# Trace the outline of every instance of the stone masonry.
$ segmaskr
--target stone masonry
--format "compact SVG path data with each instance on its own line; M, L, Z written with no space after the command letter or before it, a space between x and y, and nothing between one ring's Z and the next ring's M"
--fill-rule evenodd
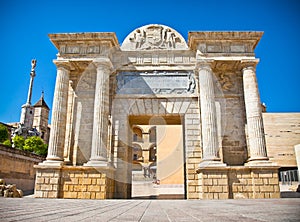
M269 160L266 147L260 98L256 77L256 67L259 61L255 56L254 50L263 34L262 32L189 32L188 43L175 29L162 25L153 24L138 28L131 32L120 46L115 33L75 33L49 34L50 39L58 51L57 58L54 62L57 66L57 75L52 114L52 123L47 160L37 166L37 181L35 191L36 197L59 198L90 198L95 199L118 198L131 198L132 175L132 125L155 125L151 121L156 118L164 120L160 124L170 125L175 123L182 126L182 151L184 158L185 198L191 199L262 198L279 197L277 166Z
M40 190L37 192L35 192L35 197L40 198L52 198L93 199L109 199L113 198L114 190L114 181L112 178L112 173L109 169L107 172L100 172L95 168L64 166L66 167L60 168L56 168L41 170L37 173L36 180L36 190Z

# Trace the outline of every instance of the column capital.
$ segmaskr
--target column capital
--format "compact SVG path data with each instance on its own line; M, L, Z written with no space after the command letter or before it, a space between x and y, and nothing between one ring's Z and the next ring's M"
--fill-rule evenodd
M240 63L240 69L243 70L251 69L254 70L256 69L256 65L259 63L259 59L242 59Z
M196 68L198 69L202 68L200 69L206 69L211 70L212 68L212 66L215 60L211 59L209 59L197 58L196 61Z
M105 67L110 69L113 68L113 65L110 59L106 57L102 58L98 58L93 60L93 64L97 67L95 68Z
M70 62L71 61L65 60L53 60L53 63L56 65L57 69L62 68L66 69L66 70L70 71L72 66Z

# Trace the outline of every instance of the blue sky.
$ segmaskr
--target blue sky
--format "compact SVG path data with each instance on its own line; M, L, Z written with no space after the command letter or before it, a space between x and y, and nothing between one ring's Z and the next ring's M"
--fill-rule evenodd
M37 58L36 76L33 89L32 104L38 100L43 89L45 93L45 99L51 109L54 91L56 72L56 68L52 61L56 56L57 51L48 38L48 33L87 32L116 32L120 45L128 34L136 28L148 24L163 24L171 27L178 31L187 40L188 31L264 31L264 34L255 52L260 61L257 67L257 74L260 93L262 102L266 103L268 112L300 112L300 55L300 3L296 0L269 1L265 0L253 0L247 1L239 0L179 1L175 0L127 1L95 1L87 0L83 1L45 0L0 0L0 21L1 33L0 38L1 60L0 122L12 122L19 121L21 106L26 102L32 58Z

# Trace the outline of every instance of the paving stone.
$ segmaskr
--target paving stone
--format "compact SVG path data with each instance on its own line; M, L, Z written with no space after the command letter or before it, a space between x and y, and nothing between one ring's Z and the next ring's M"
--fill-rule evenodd
M186 221L190 222L197 221L247 221L275 221L299 221L300 215L300 198L268 199L223 200L126 200L86 200L64 199L36 199L28 196L21 199L4 198L0 198L0 222L13 221L102 221L112 221L116 222L123 221L141 221L145 222Z

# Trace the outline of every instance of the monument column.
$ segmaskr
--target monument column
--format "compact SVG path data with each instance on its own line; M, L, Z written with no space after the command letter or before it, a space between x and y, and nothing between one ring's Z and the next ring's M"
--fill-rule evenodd
M52 110L52 118L50 135L49 142L48 154L46 160L43 164L51 163L55 164L59 164L59 165L63 163L63 157L65 138L66 125L67 107L68 94L69 82L69 63L65 61L57 61L56 59L55 63L57 67L57 74L55 88L54 98Z
M31 129L33 125L34 113L34 109L31 103L32 92L34 79L36 75L35 70L36 65L37 61L36 59L33 59L31 62L30 82L29 86L27 99L26 104L23 105L22 108L20 120L20 123L25 125L23 126L27 128L27 129Z
M103 59L94 61L95 66L97 71L94 105L93 128L92 142L91 155L90 160L84 165L91 166L107 166L108 162L107 155L107 151L108 146L107 142L108 132L109 105L108 107L109 100L109 82L110 70L112 65L109 59Z
M215 165L220 166L220 164L225 165L221 161L219 154L217 126L217 120L215 102L214 84L213 79L213 73L211 67L212 61L203 60L197 63L199 75L200 100L201 116L202 135L203 151L203 159L199 166L200 167L211 166Z
M243 73L243 79L244 95L246 112L248 139L249 164L254 163L257 161L266 161L268 160L266 148L262 115L261 109L261 105L257 82L256 75L256 65L258 62L258 60L250 60L248 61L242 61Z

